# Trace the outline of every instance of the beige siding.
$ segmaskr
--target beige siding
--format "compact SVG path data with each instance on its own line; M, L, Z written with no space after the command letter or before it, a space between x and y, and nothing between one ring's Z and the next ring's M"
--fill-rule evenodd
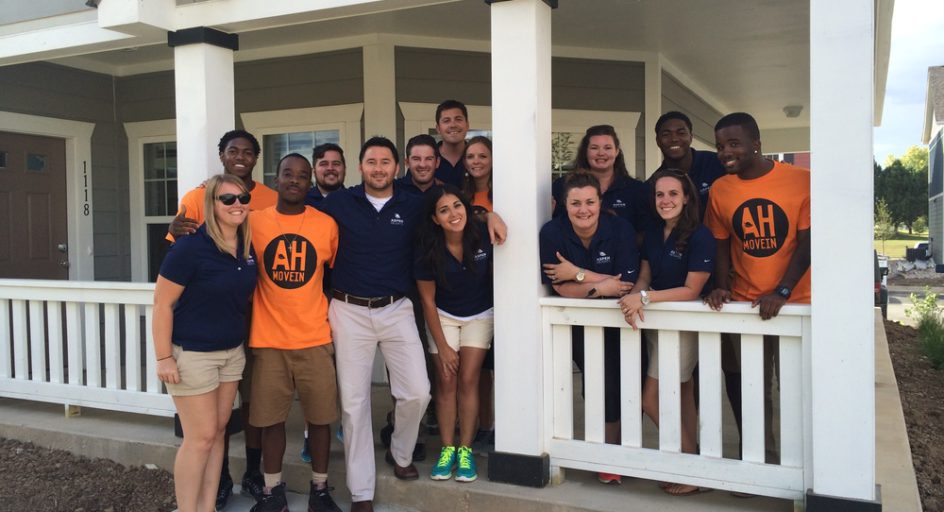
M491 66L489 53L396 47L397 100L405 102L436 103L451 97L472 105L491 105ZM552 108L564 109L643 112L644 108L644 63L562 58L554 58L552 65ZM621 133L623 144L635 144L637 151L636 171L643 172L645 159L643 123L641 122L634 136ZM402 144L403 134L398 132L398 137Z
M685 113L692 120L694 136L713 146L714 137L714 124L724 115L715 109L668 73L662 72L662 106L663 112L676 110Z

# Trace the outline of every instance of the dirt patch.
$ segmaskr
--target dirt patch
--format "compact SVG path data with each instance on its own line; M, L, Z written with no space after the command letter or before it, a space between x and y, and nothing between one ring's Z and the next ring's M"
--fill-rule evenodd
M66 451L41 448L30 443L0 438L0 474L4 474L4 483L0 490L0 510L96 512L146 511L151 512L170 512L176 508L172 475L165 470L142 467L127 467L106 459L91 459L74 455Z
M944 474L944 371L934 369L929 360L923 353L919 344L917 330L894 322L885 321L885 326L889 349L899 388L922 505L926 512L944 512L944 486L941 479Z

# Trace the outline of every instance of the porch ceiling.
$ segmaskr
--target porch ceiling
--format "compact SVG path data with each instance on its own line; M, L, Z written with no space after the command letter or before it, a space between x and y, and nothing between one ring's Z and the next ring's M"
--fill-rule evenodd
M670 73L683 75L687 84L721 111L745 110L754 113L764 128L809 127L809 2L805 0L768 0L746 3L736 0L714 0L708 3L685 0L560 0L560 7L552 13L554 54L592 58L641 58L652 52L660 52ZM237 61L310 52L332 47L338 41L363 39L375 34L393 34L397 45L438 41L450 48L487 51L490 31L489 8L480 0L461 0L454 2L261 29L257 30L244 24L216 26L221 30L241 33ZM173 68L173 51L162 44L58 59L53 62L120 75ZM803 105L800 117L787 118L782 110L785 105ZM876 93L883 92L884 76L876 78Z

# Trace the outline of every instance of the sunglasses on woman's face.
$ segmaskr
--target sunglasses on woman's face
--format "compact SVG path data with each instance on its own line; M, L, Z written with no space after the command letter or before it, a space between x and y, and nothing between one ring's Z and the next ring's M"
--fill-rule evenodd
M250 193L243 193L238 195L229 193L226 194L221 194L216 198L224 205L229 206L234 204L238 200L240 204L245 205L250 202Z

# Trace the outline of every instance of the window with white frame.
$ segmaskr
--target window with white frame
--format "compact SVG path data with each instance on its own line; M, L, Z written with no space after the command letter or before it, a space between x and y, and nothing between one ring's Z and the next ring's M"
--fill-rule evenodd
M312 155L312 151L316 146L327 143L341 144L340 130L336 129L297 132L263 135L263 182L274 189L274 180L277 173L277 166L280 159L289 153L300 153L310 160Z

